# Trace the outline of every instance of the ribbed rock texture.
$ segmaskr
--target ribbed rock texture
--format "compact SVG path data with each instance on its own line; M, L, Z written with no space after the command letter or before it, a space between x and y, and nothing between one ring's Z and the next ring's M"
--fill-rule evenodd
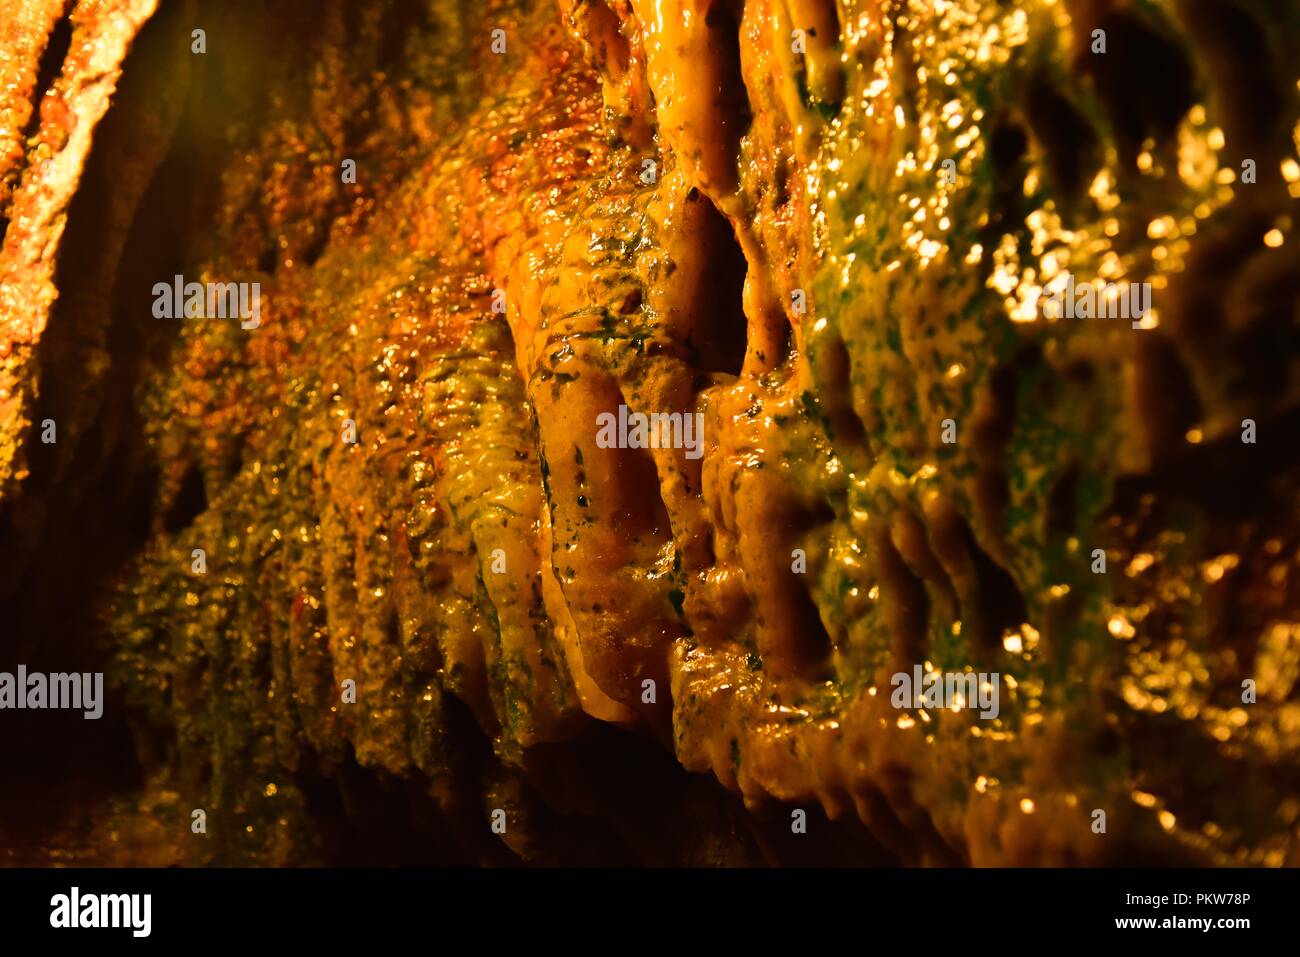
M1300 864L1300 240L1300 6L1290 0L874 0L445 0L23 3L0 19L0 214L8 221L0 261L0 596L16 636L0 660L104 661L131 727L140 780L62 851L76 860L273 864L404 857L479 862L1050 864ZM191 281L260 283L261 321L154 318L152 287L178 274ZM997 675L1000 712L893 706L892 676L914 670ZM703 449L601 447L596 417L619 410L703 415ZM1047 298L1089 283L1151 296L1141 321L1050 314Z

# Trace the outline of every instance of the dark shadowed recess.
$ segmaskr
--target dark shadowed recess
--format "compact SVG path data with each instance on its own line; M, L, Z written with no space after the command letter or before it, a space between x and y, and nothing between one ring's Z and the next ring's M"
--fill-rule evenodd
M39 672L105 672L107 643L95 612L118 572L143 543L149 531L155 479L147 459L132 395L146 352L165 353L174 329L142 324L149 311L128 299L140 264L151 260L167 266L184 225L177 215L184 179L157 174L149 185L127 237L120 271L112 261L109 219L113 189L128 173L119 167L122 155L131 156L129 132L152 109L158 70L181 31L177 5L165 6L136 39L112 108L99 128L70 212L55 279L61 291L37 353L42 385L32 421L56 421L59 441L50 446L29 438L30 474L20 497L0 515L0 537L15 547L8 560L20 563L0 598L0 617L10 632L0 644L0 670L12 672L19 663ZM143 781L121 700L107 689L102 719L86 721L79 712L6 711L4 748L10 771L0 795L0 863L46 863L46 843L84 845L85 805L139 788ZM107 372L96 376L86 359L96 345L109 351Z

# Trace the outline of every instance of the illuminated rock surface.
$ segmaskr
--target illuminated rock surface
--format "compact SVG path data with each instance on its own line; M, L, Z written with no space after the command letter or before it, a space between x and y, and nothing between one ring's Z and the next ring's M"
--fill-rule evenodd
M113 107L41 105L39 137L18 137L56 5L31 3L0 34L22 95L4 102L0 478L4 601L20 655L79 647L101 657L131 723L145 788L29 854L124 862L318 863L354 856L348 823L399 813L436 853L462 861L749 863L788 860L913 864L1300 863L1300 560L1298 258L1300 9L1293 3L631 1L429 3L162 4L127 55ZM262 321L153 319L151 288L172 278L260 284ZM600 448L595 419L618 408L704 413L704 452ZM1000 714L891 706L891 675L922 669L1000 675ZM112 76L149 3L78 3L60 89L71 90L88 42ZM1045 316L1041 301L1067 281L1149 285L1153 309L1141 322ZM809 811L809 835L790 835L791 810ZM206 810L207 834L189 833L194 808ZM39 442L45 418L58 422L57 444ZM207 53L190 53L193 28L206 30Z

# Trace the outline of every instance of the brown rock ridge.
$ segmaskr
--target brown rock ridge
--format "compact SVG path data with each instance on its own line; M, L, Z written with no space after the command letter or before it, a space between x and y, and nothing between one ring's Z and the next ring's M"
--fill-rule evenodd
M851 2L705 0L255 5L199 3L143 7L77 3L57 90L83 91L56 191L33 187L44 141L6 137L6 208L21 212L5 233L8 442L0 473L13 653L106 660L132 732L141 788L50 842L77 859L287 863L383 858L502 862L1296 863L1300 636L1295 233L1300 10L1293 3ZM259 283L263 321L153 319L151 288L179 273L194 281ZM702 448L606 448L595 423L616 409L704 417ZM892 701L896 673L994 676L999 712ZM3 109L20 124L58 10L30 3L3 31L19 96ZM1047 314L1052 293L1085 285L1151 294L1141 321ZM130 851L100 840L104 822L132 835ZM65 121L51 105L39 134L54 143ZM84 609L51 628L69 588ZM39 442L42 419L58 422L57 444ZM189 53L194 28L206 30L207 53Z

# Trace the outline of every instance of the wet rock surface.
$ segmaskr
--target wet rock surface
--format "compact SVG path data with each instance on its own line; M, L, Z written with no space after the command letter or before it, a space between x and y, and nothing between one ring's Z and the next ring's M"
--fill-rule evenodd
M4 138L3 255L0 613L11 628L0 661L108 672L112 691L104 725L4 721L31 773L26 793L0 806L9 862L198 863L1296 863L1300 661L1295 200L1300 195L1299 10L1291 3L492 2L196 3L27 5L2 30L19 94L0 103L7 124L39 131ZM154 285L173 279L259 285L261 319L154 317ZM703 449L603 447L596 418L618 409L703 416ZM997 675L999 713L894 701L893 675ZM1127 304L1143 288L1151 308L1134 321L1044 309L1056 292L1108 287Z

